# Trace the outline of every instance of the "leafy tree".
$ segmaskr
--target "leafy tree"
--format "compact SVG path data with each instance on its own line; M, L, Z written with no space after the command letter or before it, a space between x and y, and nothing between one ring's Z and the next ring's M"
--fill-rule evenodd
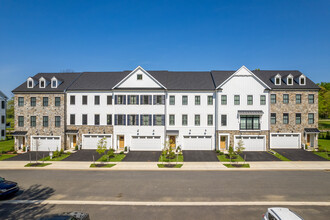
M317 84L320 88L319 93L318 103L319 107L319 117L322 118L329 118L330 108L330 83L324 82L322 82Z
M106 145L107 147L107 142L105 137L101 139L100 139L97 145L97 150L96 150L100 155L105 154L106 150L107 150Z

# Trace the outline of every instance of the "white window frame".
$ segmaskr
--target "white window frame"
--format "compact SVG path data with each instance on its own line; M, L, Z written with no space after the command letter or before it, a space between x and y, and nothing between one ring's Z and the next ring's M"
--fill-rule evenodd
M275 76L275 80L273 81L275 81L274 84L277 85L281 85L281 76L279 74ZM279 79L279 83L277 83L277 79Z
M46 80L44 78L40 78L39 81L39 88L47 88L46 87ZM40 82L44 82L44 86L42 87L42 83Z
M27 81L27 88L33 88L34 86L34 80L31 78L30 77ZM32 86L29 86L30 82L32 83Z
M299 85L307 85L306 84L306 77L303 75L302 74L299 78ZM302 77L304 79L304 83L302 84L301 81Z
M52 77L51 84L51 88L57 88L58 86L58 80L54 77L53 79ZM56 82L56 86L53 86L53 82L55 81Z
M294 85L293 84L293 76L291 74L287 76L287 85ZM291 79L291 83L289 84L289 79Z

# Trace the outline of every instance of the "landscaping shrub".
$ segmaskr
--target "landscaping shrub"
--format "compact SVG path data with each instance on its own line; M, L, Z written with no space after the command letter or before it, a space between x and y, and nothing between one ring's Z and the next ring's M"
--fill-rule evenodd
M116 156L114 154L114 150L113 149L109 149L109 152L108 150L107 155L110 157L108 158L113 157Z
M64 154L64 150L62 148L60 151L60 155Z
M11 147L10 150L11 152L15 151L14 147Z
M26 151L26 147L24 145L23 149L24 153Z
M220 154L220 150L216 150L216 153Z
M120 154L124 154L124 151L121 151Z
M125 146L124 151L127 152L127 146Z
M224 155L224 152L219 151L219 155Z
M75 150L78 150L78 145L76 145L75 148Z
M53 152L53 158L55 158L60 156L60 152L57 150Z

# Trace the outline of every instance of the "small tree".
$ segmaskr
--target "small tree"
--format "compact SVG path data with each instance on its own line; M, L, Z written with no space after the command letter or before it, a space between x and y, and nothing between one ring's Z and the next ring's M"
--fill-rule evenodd
M230 164L232 161L231 162L232 156L236 155L235 154L234 150L232 146L229 146L228 153L228 154L230 158Z
M97 145L97 150L96 148L97 153L101 154L99 155L105 154L106 150L107 150L106 145L107 147L107 142L105 137L101 139L100 139Z
M242 146L244 146L244 143L242 139L240 139L237 144L236 150L236 154L241 154L245 149L246 148Z

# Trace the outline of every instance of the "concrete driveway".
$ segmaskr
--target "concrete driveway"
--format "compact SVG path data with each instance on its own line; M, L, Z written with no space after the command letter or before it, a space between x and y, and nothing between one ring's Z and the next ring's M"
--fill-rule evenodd
M247 161L281 161L280 159L269 153L264 151L248 151L241 153L240 156Z
M219 161L216 155L216 152L214 151L210 151L194 150L188 151L190 150L184 150L183 153L184 161L187 162L217 162Z
M36 152L31 151L22 154L18 154L17 156L6 159L6 161L30 161L30 158L33 161L35 161L37 155L37 160L42 159L44 157L49 156L49 152L47 151L39 151L36 155Z
M73 153L68 157L63 160L64 161L93 161L93 154L94 156L94 160L96 161L102 156L95 151L97 150L78 150L77 152Z
M293 161L327 161L326 159L318 156L311 152L300 149L272 149L274 150L285 157Z
M161 154L161 151L130 151L122 161L127 162L158 162L159 158Z

